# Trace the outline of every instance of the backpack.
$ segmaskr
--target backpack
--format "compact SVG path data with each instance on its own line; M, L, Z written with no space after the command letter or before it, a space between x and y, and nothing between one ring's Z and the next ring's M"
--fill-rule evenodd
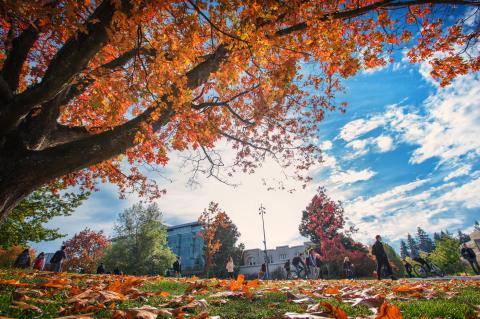
M297 257L294 257L292 261L292 263L294 266L298 266L299 262L300 264L300 259L297 255Z
M57 263L61 261L62 257L62 251L57 251L50 260L50 263Z

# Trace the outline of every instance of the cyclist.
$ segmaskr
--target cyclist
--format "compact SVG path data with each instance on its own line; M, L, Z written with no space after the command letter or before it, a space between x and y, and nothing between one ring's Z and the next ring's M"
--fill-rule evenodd
M345 275L346 278L349 278L353 277L353 267L354 267L351 261L350 261L348 256L347 255L344 259L343 266L343 271Z
M297 277L301 277L300 276L301 271L304 271L306 267L305 263L303 260L303 253L301 253L297 256L296 256L292 259L292 263L296 270L297 276Z
M412 273L413 268L411 264L405 259L403 259L404 266L407 273L409 277L409 278L413 278L414 277Z
M419 251L415 250L413 250L410 252L410 256L413 261L417 262L429 272L431 272L431 268L427 261L421 257Z
M467 260L470 264L473 270L476 274L480 274L480 267L476 259L476 255L472 248L468 247L466 243L464 243L462 248L461 250L461 254L463 258Z

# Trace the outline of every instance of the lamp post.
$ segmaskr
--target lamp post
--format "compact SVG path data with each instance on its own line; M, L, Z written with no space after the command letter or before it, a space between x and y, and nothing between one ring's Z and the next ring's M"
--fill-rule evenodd
M262 204L261 205L259 209L259 216L260 214L262 218L263 234L264 238L263 242L264 244L264 248L266 267L266 271L267 279L271 278L270 277L269 272L269 262L267 250L266 240L265 229L264 218L264 214L266 214L265 207L264 208Z

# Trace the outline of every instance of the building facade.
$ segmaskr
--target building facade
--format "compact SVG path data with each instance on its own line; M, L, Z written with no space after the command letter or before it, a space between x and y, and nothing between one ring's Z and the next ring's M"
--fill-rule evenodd
M309 242L305 242L304 244L290 247L288 245L282 246L278 246L274 249L268 249L267 253L269 264L269 270L271 274L276 272L283 271L283 266L287 260L292 260L293 258L301 253L305 253L308 248L313 243ZM244 251L243 256L243 264L238 271L249 278L257 276L262 264L265 260L265 254L264 250L258 249L249 249Z
M182 273L186 275L198 274L203 271L205 263L204 258L204 242L200 235L199 235L202 229L201 223L195 222L167 227L167 236L168 246L174 254L181 257L182 269Z

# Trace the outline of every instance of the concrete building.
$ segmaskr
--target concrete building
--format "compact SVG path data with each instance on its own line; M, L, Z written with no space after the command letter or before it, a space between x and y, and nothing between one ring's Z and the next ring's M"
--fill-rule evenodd
M203 239L198 235L202 229L200 223L196 222L167 227L167 237L168 245L174 254L181 257L182 269L182 274L187 275L197 274L203 271L205 262L204 259L204 244Z
M304 244L290 247L288 245L282 246L278 246L274 249L268 249L267 252L269 263L269 267L270 273L278 272L279 270L283 270L283 266L287 260L292 260L293 258L301 253L305 253L307 248L313 244L310 242L305 242ZM249 249L244 251L243 256L243 265L239 267L239 272L249 278L257 276L262 264L265 260L265 254L263 249Z

